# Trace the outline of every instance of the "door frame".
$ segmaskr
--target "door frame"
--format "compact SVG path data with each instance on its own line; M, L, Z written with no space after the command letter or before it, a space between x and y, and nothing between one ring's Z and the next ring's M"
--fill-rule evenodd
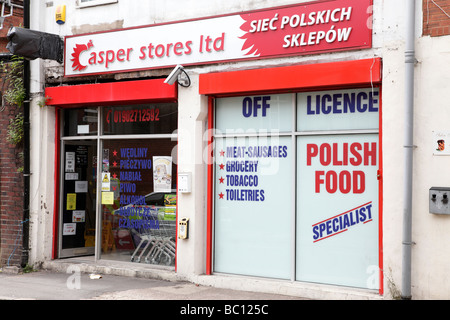
M97 183L96 188L98 191L98 180L99 176L98 171L99 160L98 153L99 150L98 145L98 136L91 136L89 137L75 137L79 139L73 139L73 137L67 138L61 138L60 145L60 149L61 151L59 159L59 174L60 178L59 183L59 214L58 219L59 223L58 228L58 258L68 258L78 256L94 255L97 245L98 235L97 230L99 226L98 221L98 192L96 192L95 228L95 247L86 247L62 249L63 225L63 220L62 216L64 213L63 203L64 195L65 165L64 161L65 147L67 145L96 145L97 159L97 165L96 179Z

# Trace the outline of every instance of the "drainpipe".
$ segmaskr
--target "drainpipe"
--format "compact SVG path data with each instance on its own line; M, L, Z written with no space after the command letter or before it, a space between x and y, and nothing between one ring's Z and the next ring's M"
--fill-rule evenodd
M28 264L29 256L29 218L30 214L29 203L30 175L30 138L29 136L30 126L30 67L28 59L24 59L24 77L25 97L23 106L24 120L23 128L24 130L24 165L23 176L24 190L23 209L22 232L22 260L21 264L23 268ZM24 28L30 29L30 0L24 0L23 4L24 10Z
M407 300L411 300L411 260L412 234L412 183L413 161L413 151L414 147L413 143L414 101L414 76L415 54L415 0L406 0L407 4L406 13L406 34L405 57L405 126L404 165L404 207L403 226L402 255L402 299Z

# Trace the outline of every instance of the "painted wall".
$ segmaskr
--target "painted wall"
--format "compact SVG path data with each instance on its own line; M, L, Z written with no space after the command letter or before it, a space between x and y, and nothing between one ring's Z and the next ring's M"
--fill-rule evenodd
M415 133L414 137L416 145L414 163L414 185L413 238L414 244L412 254L412 266L413 274L412 283L413 293L417 298L432 299L449 299L450 295L448 275L450 262L446 253L450 248L450 237L448 231L450 227L450 215L429 214L429 199L428 195L430 187L450 187L450 173L448 169L450 163L449 156L432 155L436 148L436 141L433 137L433 131L440 132L448 132L450 128L449 122L450 114L448 107L449 95L448 88L450 67L448 63L450 49L448 36L433 38L426 36L417 41L416 90L415 119Z

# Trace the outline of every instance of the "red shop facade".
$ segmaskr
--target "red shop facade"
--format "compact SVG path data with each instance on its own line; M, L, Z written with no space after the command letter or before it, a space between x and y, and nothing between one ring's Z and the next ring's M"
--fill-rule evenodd
M363 288L383 294L382 134L382 59L378 57L355 59L333 54L352 50L370 52L372 46L371 13L372 1L321 1L234 14L65 37L65 77L72 78L154 70L169 70L178 65L190 85L187 89L181 79L170 85L163 77L46 87L47 105L56 106L55 194L53 259L91 255L99 259L167 266L180 273L230 274ZM290 59L325 54L328 61ZM190 135L193 119L201 123L202 131ZM190 153L201 160L190 173ZM193 258L201 260L200 271L189 269ZM198 117L198 108L206 110L204 118ZM193 202L201 210L186 210ZM152 42L145 41L146 33L154 35ZM222 71L232 61L233 71ZM173 35L174 28L185 31Z

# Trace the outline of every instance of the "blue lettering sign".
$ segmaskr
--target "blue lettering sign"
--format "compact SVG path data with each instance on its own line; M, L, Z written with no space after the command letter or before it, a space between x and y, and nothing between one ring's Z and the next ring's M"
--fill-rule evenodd
M351 227L359 224L363 224L372 221L372 201L363 205L353 209L345 212L334 217L313 225L312 231L313 233L313 242L316 242L341 233L348 230Z
M365 91L357 93L353 92L349 93L321 94L311 95L307 95L307 106L306 111L307 115L330 114L342 114L353 113L378 112L378 91L363 92Z
M270 107L270 106L269 102L271 97L269 96L257 96L255 97L245 97L243 100L243 116L247 118L251 116L256 117L258 116L258 110L261 109L262 118L267 116L267 111Z

